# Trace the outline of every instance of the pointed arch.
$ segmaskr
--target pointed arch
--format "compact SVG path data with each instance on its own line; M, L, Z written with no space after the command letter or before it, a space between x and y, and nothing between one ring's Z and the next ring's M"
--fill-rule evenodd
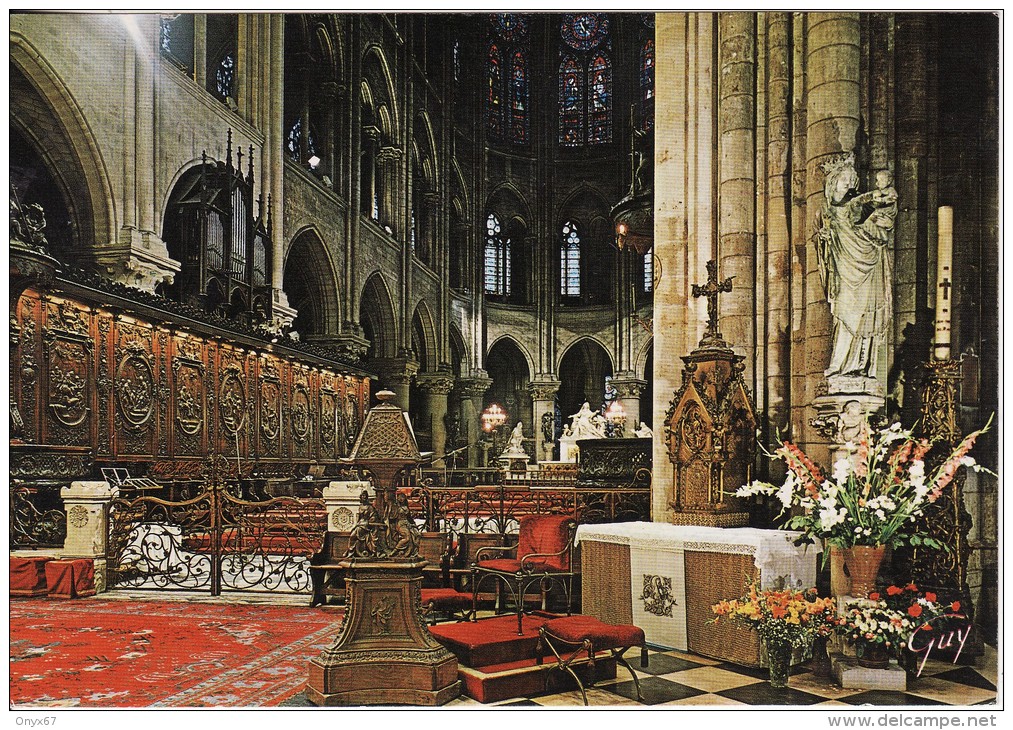
M420 300L415 309L412 320L413 340L413 346L419 360L421 370L425 372L433 372L437 369L438 357L436 329L431 311L425 300Z
M10 34L10 60L30 88L42 98L58 125L58 136L53 140L38 139L43 130L36 125L26 125L28 114L19 105L28 99L15 92L15 75L11 73L11 119L39 143L49 155L50 168L66 187L73 200L70 205L77 205L81 242L87 246L101 245L116 240L116 218L113 202L114 198L108 172L95 136L76 100L41 53L20 33L13 30ZM65 159L57 161L52 156L57 149L65 149ZM63 167L72 164L73 169Z
M564 420L577 411L583 402L587 401L592 409L600 409L604 400L605 377L614 374L613 360L607 348L594 337L580 337L563 350L557 368L561 384L557 397L562 416Z
M451 366L454 375L460 377L465 373L471 370L471 356L466 341L457 324L451 323L448 329Z
M374 271L367 279L363 287L359 310L360 324L370 344L366 354L367 359L379 357L395 357L398 339L398 329L394 306L389 287L380 271Z
M284 267L283 288L290 304L298 313L292 327L304 338L311 340L315 337L336 332L340 317L337 274L329 253L316 227L307 227L298 232L287 249Z
M369 79L372 90L377 102L375 107L381 124L381 129L387 142L391 143L400 138L400 124L397 108L393 101L396 97L392 75L389 64L381 47L375 44L370 44L363 52L362 72L364 78ZM376 98L377 93L382 91L380 98Z

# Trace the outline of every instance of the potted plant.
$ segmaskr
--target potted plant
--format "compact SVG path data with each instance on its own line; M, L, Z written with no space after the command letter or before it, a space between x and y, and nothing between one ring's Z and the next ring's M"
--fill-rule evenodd
M834 586L834 594L866 595L875 588L875 579L886 548L905 545L944 549L943 544L917 530L917 520L926 506L937 500L961 466L987 472L968 455L977 438L988 429L991 419L985 427L965 437L930 475L926 472L925 458L934 443L924 438L917 438L898 423L874 432L865 421L855 440L843 444L844 455L837 459L828 477L794 442L780 440L774 452L766 452L769 458L786 462L787 474L781 486L757 480L738 489L735 496L774 495L781 502L784 527L802 532L799 542L821 541L831 549L824 553L841 551L851 576L850 588Z
M934 593L919 593L914 583L903 587L891 585L882 593L873 591L868 597L847 602L844 614L836 625L837 633L855 647L857 659L862 666L882 668L888 666L889 660L894 659L904 663L912 637L919 631L930 631L937 620L959 610L961 605L957 601L947 605L939 603Z
M771 688L787 688L792 653L796 649L810 650L816 637L829 631L835 622L835 605L832 598L819 598L814 587L803 591L787 589L758 590L755 585L750 587L747 595L731 600L724 600L712 606L716 623L723 617L741 627L757 631L766 650L769 666Z

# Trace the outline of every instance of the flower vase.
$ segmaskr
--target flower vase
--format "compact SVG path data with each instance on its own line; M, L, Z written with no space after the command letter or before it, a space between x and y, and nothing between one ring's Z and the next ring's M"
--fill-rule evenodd
M779 689L788 687L788 682L792 656L792 649L791 644L767 644L766 649L769 668L769 683L772 688Z
M812 648L812 654L809 664L810 670L815 677L828 678L832 676L832 663L828 649L828 637L822 636L817 636L814 640Z
M856 545L845 550L845 564L847 572L850 576L850 583L849 594L858 597L866 597L875 590L876 579L887 547L883 545L870 546Z
M845 571L846 549L835 545L829 545L830 584L831 596L843 596L850 595L850 582L847 574Z
M879 643L859 643L856 648L857 661L860 666L871 668L879 668L881 669L889 667L889 653L885 646Z

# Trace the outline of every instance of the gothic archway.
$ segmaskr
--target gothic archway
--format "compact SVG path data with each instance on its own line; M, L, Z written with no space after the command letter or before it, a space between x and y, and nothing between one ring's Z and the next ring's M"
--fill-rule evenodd
M320 336L336 332L339 315L336 277L324 244L316 232L312 230L306 230L299 234L289 248L285 261L283 287L289 303L298 313L291 327L305 340L312 340Z
M397 344L397 328L393 303L385 280L379 272L375 272L367 280L363 290L359 311L360 315L360 325L366 338L370 343L365 354L366 360L382 357L392 357L396 354Z
M613 375L613 363L606 349L598 342L589 338L582 338L568 347L561 359L558 370L561 383L557 399L563 423L567 423L570 415L577 413L584 401L587 401L592 409L600 409L604 401L605 377Z
M518 344L511 338L505 337L496 341L486 355L485 368L493 382L484 398L484 407L494 403L501 406L507 414L507 425L511 428L519 421L523 421L526 435L531 436L532 414L531 399L527 389L531 378L527 359Z

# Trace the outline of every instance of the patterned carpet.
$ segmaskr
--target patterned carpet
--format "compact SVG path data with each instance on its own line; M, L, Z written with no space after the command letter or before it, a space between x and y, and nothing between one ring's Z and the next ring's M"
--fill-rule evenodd
M78 600L12 599L10 603L10 700L12 708L69 707L273 707L301 692L305 685L307 662L332 643L337 633L340 612L302 607L199 603L147 600L143 604L100 598Z
M220 596L174 594L166 600L151 600L151 594L116 592L82 600L10 599L10 699L12 708L75 707L89 708L311 707L304 694L308 661L334 642L342 613L338 607L308 609L303 596ZM639 703L627 671L619 667L616 679L603 681L588 690L589 704L596 707L677 706L692 707L795 706L827 709L868 706L951 706L996 705L999 663L994 649L988 647L977 668L928 661L921 677L910 681L906 692L846 690L797 666L786 690L770 690L765 670L742 667L676 651L652 649L647 669L634 662L645 698ZM522 708L582 706L579 692L571 691L482 705L464 696L448 704L447 708Z

